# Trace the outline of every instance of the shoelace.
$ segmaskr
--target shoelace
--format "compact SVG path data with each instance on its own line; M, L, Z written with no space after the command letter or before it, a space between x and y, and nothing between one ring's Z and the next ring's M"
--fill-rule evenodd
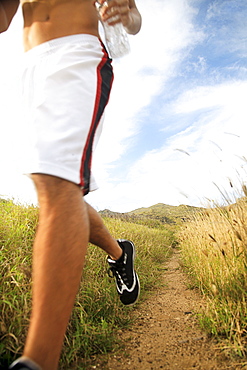
M109 268L108 273L109 277L116 277L117 281L118 284L119 282L122 286L124 284L128 286L128 280L125 267L124 268L124 264L120 263L113 265Z

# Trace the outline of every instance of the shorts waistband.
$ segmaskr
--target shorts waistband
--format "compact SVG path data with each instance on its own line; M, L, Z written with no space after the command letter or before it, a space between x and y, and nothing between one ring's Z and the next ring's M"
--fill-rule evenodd
M52 52L52 50L59 46L66 45L64 44L70 43L68 44L75 43L83 43L87 42L94 43L98 45L99 45L100 41L100 39L96 36L89 34L74 34L76 35L71 35L65 36L58 38L53 39L41 44L36 46L24 53L24 56L30 57L33 56L38 56L48 52Z

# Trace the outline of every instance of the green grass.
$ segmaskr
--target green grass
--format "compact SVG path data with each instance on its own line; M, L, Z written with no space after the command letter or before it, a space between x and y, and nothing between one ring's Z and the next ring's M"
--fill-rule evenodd
M1 270L0 281L1 298L0 307L0 368L4 368L22 352L29 322L31 301L31 278L32 246L38 221L38 210L34 207L23 207L15 204L11 201L0 200L0 266ZM91 357L114 350L119 345L116 333L124 327L132 324L137 305L132 308L124 307L120 302L116 293L114 281L108 277L105 252L90 244L88 251L80 289L77 296L74 308L65 338L60 364L60 369L86 369L86 361ZM115 238L127 238L133 241L137 247L136 266L141 283L141 292L140 301L143 301L159 282L159 267L166 259L170 250L169 246L175 243L173 233L170 229L140 225L110 218L103 220Z
M179 242L182 253L183 262L194 286L198 287L205 298L199 319L204 330L218 339L221 348L244 358L247 354L247 206L247 198L243 197L236 204L208 209L192 209L188 216L187 207L184 219L183 214L184 205L171 210L179 218L179 230L175 239L174 234L178 229L177 225L167 225L163 223L164 209L163 204L151 207L150 216L145 208L145 217L129 218L116 216L104 217L104 222L115 238L128 238L134 242L137 249L136 266L141 282L141 291L140 302L144 301L148 295L153 293L159 282L160 274L159 267L166 259L172 247ZM115 282L108 277L105 252L89 244L82 280L66 335L60 363L60 369L87 369L89 359L101 354L116 350L121 344L117 338L118 331L132 325L138 304L131 308L121 305L115 289ZM31 299L31 278L32 246L38 221L38 210L34 207L24 207L16 205L12 202L0 200L0 288L1 292L0 321L0 369L4 367L20 354L23 348L29 322ZM165 206L166 216L168 210Z

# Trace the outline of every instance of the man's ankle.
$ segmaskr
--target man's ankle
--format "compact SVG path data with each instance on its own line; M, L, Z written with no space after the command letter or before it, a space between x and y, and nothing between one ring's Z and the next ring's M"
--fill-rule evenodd
M120 245L119 244L118 242L118 250L116 254L113 255L115 256L111 255L110 254L110 258L114 261L118 261L122 259L121 258L123 255L123 251Z

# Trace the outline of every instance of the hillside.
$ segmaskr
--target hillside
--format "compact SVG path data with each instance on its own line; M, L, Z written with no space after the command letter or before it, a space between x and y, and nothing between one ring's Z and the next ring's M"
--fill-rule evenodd
M168 205L161 203L145 208L141 208L134 210L130 212L123 213L113 212L107 209L99 212L103 217L118 218L124 220L132 221L136 221L145 219L154 220L163 224L165 223L170 224L176 224L185 221L189 220L192 215L203 210L203 208L196 207L185 205L174 206Z

